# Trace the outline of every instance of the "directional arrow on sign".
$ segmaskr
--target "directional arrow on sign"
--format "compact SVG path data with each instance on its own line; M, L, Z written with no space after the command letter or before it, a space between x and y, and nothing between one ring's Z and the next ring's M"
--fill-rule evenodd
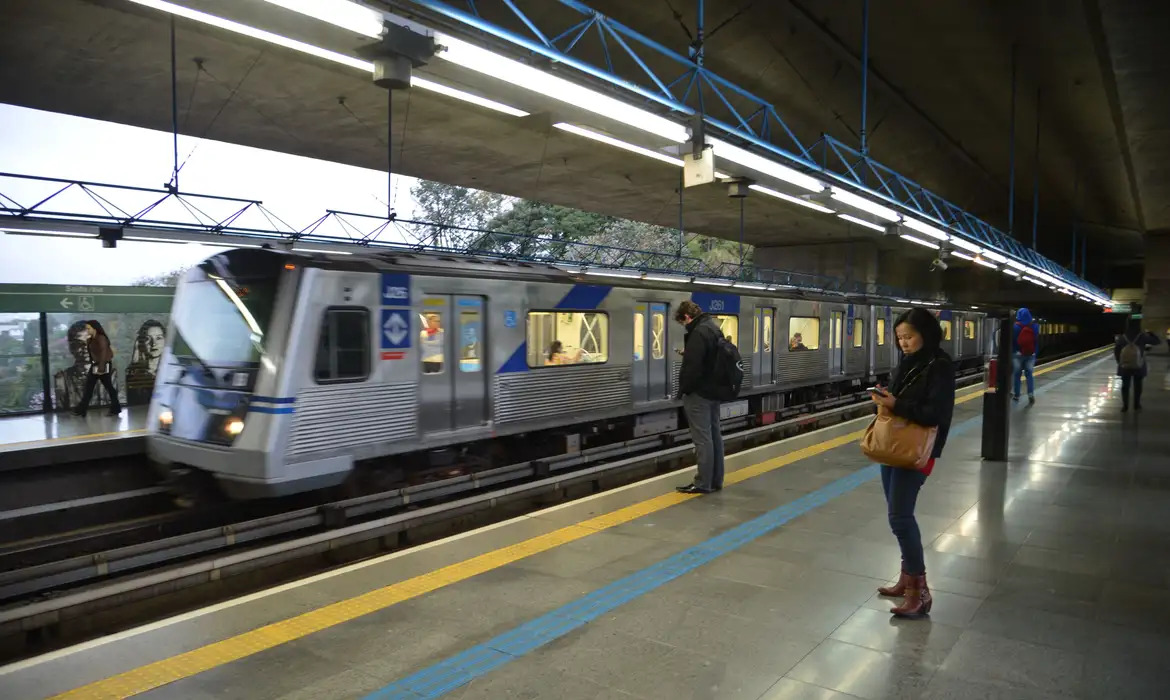
M405 319L399 314L391 314L384 324L384 333L391 344L397 346L401 345L408 333L408 325Z
M61 299L60 304L62 308L68 309L73 306L73 302L67 297Z

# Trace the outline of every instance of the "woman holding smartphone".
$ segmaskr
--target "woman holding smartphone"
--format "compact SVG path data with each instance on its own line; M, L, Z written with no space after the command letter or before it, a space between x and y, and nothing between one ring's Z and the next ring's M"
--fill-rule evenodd
M943 335L941 325L933 313L921 308L912 308L895 321L895 335L903 357L891 375L889 388L876 387L871 394L875 403L916 424L938 429L930 461L920 471L881 465L881 473L891 529L899 544L902 556L901 572L896 585L877 589L882 596L904 597L903 604L890 610L895 616L918 618L929 613L932 602L926 579L922 539L914 513L917 496L945 446L953 413L955 394L954 370L951 358L940 346Z

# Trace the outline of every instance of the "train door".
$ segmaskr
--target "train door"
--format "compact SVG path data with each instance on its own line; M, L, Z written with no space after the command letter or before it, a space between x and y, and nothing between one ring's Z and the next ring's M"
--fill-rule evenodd
M666 303L646 302L636 302L634 308L633 365L631 373L633 398L635 402L655 401L669 398L669 365L667 358L668 339L667 335L668 329L667 319L668 309Z
M753 358L754 377L753 386L761 386L773 384L775 380L774 348L775 336L774 324L775 320L775 308L756 308L754 321L755 335Z
M843 341L844 313L840 311L833 311L830 315L830 331L829 344L830 352L829 367L831 375L839 375L843 373L844 365L843 361L844 345Z
M487 420L488 407L483 353L485 346L485 300L480 296L427 294L422 299L422 329L419 334L420 360L420 419L422 432L439 432L483 425Z

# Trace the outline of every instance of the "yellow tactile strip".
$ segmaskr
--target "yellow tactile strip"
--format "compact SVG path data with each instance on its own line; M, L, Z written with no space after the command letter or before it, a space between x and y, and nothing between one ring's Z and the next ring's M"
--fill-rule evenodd
M590 535L631 521L700 496L677 493L668 493L602 515L393 584L283 620L59 694L54 699L82 700L124 698L142 693L388 607ZM729 473L724 484L735 484L858 440L865 431L856 431ZM1036 375L1056 370L1105 351L1101 350L1038 369ZM956 400L957 405L982 396L983 388L977 387Z

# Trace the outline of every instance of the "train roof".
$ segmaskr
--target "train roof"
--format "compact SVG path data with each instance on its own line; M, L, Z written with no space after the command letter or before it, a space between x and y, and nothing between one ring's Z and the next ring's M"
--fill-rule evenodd
M686 292L700 289L751 296L826 302L868 304L907 307L918 305L940 308L969 310L974 307L935 301L921 301L816 288L764 280L740 281L704 277L669 271L660 272L626 268L557 262L544 263L509 259L505 257L476 256L407 250L363 250L359 252L287 250L266 246L259 249L237 248L211 257L225 256L257 259L272 256L295 259L300 266L330 270L378 273L391 271L439 276L538 281L572 284L586 282L618 287L658 289Z

